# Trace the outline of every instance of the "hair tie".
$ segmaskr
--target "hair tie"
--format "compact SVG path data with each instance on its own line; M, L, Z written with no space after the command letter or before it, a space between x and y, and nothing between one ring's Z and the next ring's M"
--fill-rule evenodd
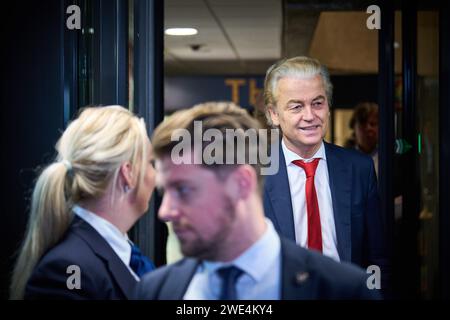
M62 160L61 163L66 167L67 171L69 174L70 175L74 174L73 173L73 168L71 162L67 160Z
M68 171L72 170L72 166L70 162L71 161L65 160L60 161L64 164Z

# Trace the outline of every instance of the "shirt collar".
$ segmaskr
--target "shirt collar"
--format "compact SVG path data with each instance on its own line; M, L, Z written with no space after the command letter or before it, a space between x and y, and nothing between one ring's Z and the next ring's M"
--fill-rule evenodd
M281 253L281 244L280 239L274 228L272 223L269 219L265 218L267 229L257 242L256 242L238 257L232 261L227 263L219 262L203 261L202 266L209 274L213 273L219 268L233 265L240 268L242 270L257 282L261 281L266 273L268 272L270 267L275 259L278 259ZM264 260L264 264L260 262Z
M118 228L108 221L94 213L75 204L72 210L81 218L93 227L107 242L111 246L113 250L119 257L124 263L124 264L128 266L131 258L131 242L128 237L127 234L123 234Z
M291 165L293 161L298 160L304 160L305 162L309 162L316 158L322 159L326 161L326 156L325 147L323 142L322 140L321 145L320 147L312 157L307 159L303 158L294 152L289 149L288 148L285 143L284 139L283 138L281 142L283 153L285 158L286 166L287 166Z

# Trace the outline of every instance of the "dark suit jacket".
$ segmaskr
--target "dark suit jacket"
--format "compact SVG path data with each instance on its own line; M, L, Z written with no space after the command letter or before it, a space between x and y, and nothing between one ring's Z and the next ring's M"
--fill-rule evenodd
M75 217L64 238L44 255L35 268L28 282L25 292L25 299L125 299L130 298L135 290L137 282L125 265L102 236L84 220ZM66 281L74 272L66 273L69 265L78 265L81 272L81 289L68 289Z
M337 241L337 249L341 260L354 263L364 268L370 265L378 265L381 270L382 287L386 287L390 274L390 268L386 250L386 237L384 225L380 211L376 177L373 161L370 157L354 150L346 149L324 142L327 161ZM276 175L266 176L264 191L264 207L266 216L272 221L276 229L282 236L295 241L295 236L292 205L286 165L284 155L280 143L279 152L279 170Z
M335 299L380 299L380 293L376 290L368 290L366 283L367 275L360 269L350 264L338 263L329 258L317 253L301 248L291 241L281 239L281 254L282 258L281 271L281 298L286 300ZM167 300L182 300L200 262L196 259L184 259L179 262L158 269L144 276L137 287L136 299Z

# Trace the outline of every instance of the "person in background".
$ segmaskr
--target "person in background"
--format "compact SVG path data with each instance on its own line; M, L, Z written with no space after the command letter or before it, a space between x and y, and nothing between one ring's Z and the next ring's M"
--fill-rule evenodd
M129 299L142 274L154 269L153 265L128 238L127 233L130 229L147 210L154 187L154 169L152 165L152 150L144 122L125 108L118 106L84 108L77 119L71 122L56 145L57 155L55 161L46 167L38 177L31 200L31 211L24 241L13 272L10 299Z
M324 142L323 140L328 128L333 87L327 69L318 60L307 57L295 57L279 61L269 68L266 74L264 90L267 118L270 124L280 130L282 137L278 152L280 161L279 173L266 178L264 197L265 212L281 235L296 242L301 246L324 254L338 261L352 262L364 268L374 265L380 267L382 288L388 287L390 275L390 260L388 255L386 233L382 215L380 211L377 181L373 162L371 158L361 153Z
M366 284L366 274L360 269L350 264L338 263L320 254L301 248L293 242L279 237L271 221L265 217L262 199L263 181L260 162L250 159L258 159L257 154L267 147L266 137L259 130L258 122L243 109L224 103L209 103L186 110L178 111L156 128L152 139L156 160L157 184L164 192L159 214L160 219L172 223L185 258L178 262L161 268L144 276L137 288L136 299L189 300L217 299L221 300L254 299L376 299L380 297L378 290L369 290ZM208 157L212 144L210 134L214 136L214 157L214 161ZM251 142L248 136L258 137L258 143ZM180 134L191 141L179 140ZM181 153L179 142L185 147ZM192 137L200 139L193 142Z
M374 162L375 169L378 177L378 104L371 102L361 102L354 109L354 111L349 123L349 127L353 130L352 138L347 141L345 147L349 148L353 148L371 156Z

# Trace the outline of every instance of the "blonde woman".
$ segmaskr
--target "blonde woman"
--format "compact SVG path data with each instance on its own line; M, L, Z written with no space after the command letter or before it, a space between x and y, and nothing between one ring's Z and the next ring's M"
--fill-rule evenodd
M154 185L155 172L152 163L152 150L143 120L139 119L126 109L118 106L87 108L69 125L56 145L58 154L55 161L44 169L38 178L32 197L30 217L24 241L12 276L11 299L129 299L141 275L155 267L140 252L127 237L127 232L147 210Z

